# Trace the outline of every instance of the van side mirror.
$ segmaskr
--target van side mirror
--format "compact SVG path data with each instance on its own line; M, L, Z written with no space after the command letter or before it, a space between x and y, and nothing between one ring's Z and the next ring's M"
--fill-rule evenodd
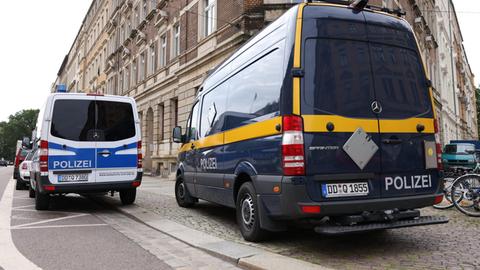
M178 126L173 129L173 141L176 143L184 143L184 137L182 135L182 128L179 126Z
M23 137L22 142L22 147L28 149L32 148L31 147L30 138L26 137Z

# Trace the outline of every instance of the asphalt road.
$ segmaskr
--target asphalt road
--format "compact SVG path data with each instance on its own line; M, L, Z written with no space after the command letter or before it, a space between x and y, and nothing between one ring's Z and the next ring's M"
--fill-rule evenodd
M222 268L230 268L232 265L188 246L124 216L111 207L97 204L92 200L78 195L58 196L51 200L52 204L49 211L35 211L34 206L34 199L28 198L28 191L13 191L13 201L11 205L10 214L11 219L10 230L14 245L8 246L6 240L2 239L6 234L0 234L0 250L7 255L13 252L14 247L19 251L18 256L23 256L26 262L30 262L43 269L167 269L184 268L195 269L199 266L215 265ZM0 169L0 194L9 195L7 188L13 189L12 168L1 168ZM0 257L0 268L10 269L3 264ZM5 213L0 213L0 218L5 217ZM152 239L157 241L153 243L148 241ZM0 211L5 211L4 206Z

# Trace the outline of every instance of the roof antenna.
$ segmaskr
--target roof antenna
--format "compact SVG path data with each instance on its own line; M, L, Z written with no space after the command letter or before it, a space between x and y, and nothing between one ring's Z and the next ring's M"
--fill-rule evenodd
M355 0L350 4L350 8L354 9L356 11L360 11L364 9L367 5L368 4L368 0Z

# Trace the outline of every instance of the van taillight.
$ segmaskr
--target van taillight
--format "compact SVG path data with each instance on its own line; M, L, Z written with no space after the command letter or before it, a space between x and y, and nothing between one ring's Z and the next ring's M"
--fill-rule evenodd
M39 158L40 172L47 172L48 174L48 141L42 141L44 140L40 141Z
M299 116L288 115L283 117L283 126L282 149L282 155L283 171L284 175L291 176L305 175L305 156L304 152L303 129L303 119Z
M434 127L436 146L436 150L437 168L439 170L443 170L442 153L442 147L439 141L440 141L439 136L440 136L439 131L439 127L438 120L436 119L434 119Z
M137 146L137 167L139 170L139 171L141 170L143 166L142 161L142 142L140 141L138 141Z

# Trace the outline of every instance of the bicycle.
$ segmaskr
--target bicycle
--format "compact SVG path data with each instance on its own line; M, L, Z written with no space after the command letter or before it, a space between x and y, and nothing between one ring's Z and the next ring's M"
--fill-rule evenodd
M461 212L469 216L476 217L480 217L480 174L465 174L465 175L458 177L453 183L451 187L451 200L456 208ZM461 199L457 200L459 196Z
M443 190L444 196L443 201L433 206L436 209L442 209L440 210L448 209L454 206L454 204L452 200L451 191L452 186L454 182L457 178L463 174L463 170L453 170L449 171L446 171L444 177L444 186ZM460 201L462 200L462 194L457 194L455 198Z

